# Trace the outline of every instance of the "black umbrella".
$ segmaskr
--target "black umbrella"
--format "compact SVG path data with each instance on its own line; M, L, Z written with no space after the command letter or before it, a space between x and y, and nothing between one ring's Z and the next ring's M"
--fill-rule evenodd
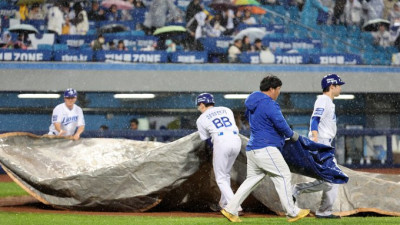
M105 33L115 33L128 31L131 30L127 27L121 24L108 24L99 28L97 32L100 34Z
M385 25L387 30L389 30L390 25L390 21L383 19L372 19L374 20L370 20L365 23L364 22L363 28L362 26L363 31L375 32L378 31L380 25Z
M209 6L210 7L217 11L224 11L228 9L234 9L237 7L230 1L232 0L213 0Z

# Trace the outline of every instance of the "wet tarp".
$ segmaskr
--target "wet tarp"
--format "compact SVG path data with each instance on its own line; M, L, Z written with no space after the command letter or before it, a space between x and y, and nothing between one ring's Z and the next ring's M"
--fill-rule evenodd
M6 171L18 184L43 203L56 207L81 210L124 211L146 211L158 205L163 204L176 206L183 205L196 207L199 203L203 204L218 201L219 192L215 185L212 185L212 175L210 154L197 132L170 143L145 142L122 139L90 138L83 138L78 141L37 136L27 133L9 133L0 135L0 163ZM340 185L338 198L334 206L334 211L342 215L349 215L359 212L374 212L390 215L400 216L400 176L394 175L382 175L369 173L357 172L341 167L344 173L350 177L348 183ZM260 203L279 215L283 215L282 208L272 182L267 176L254 191L253 196ZM233 185L237 187L246 177L246 167L245 146L248 139L242 135L242 151L235 163L232 172ZM319 204L321 193L301 194L298 198L298 205L303 208L310 208L315 211ZM314 179L293 173L292 178L293 183L309 181Z

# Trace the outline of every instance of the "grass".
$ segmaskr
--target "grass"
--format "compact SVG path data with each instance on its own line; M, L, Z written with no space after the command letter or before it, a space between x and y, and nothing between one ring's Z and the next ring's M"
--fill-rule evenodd
M0 225L41 225L45 224L60 225L123 225L127 224L142 225L206 225L211 224L215 225L224 224L231 224L228 220L222 217L214 217L210 218L200 217L181 217L143 216L121 215L116 216L96 215L80 215L66 212L66 214L41 213L0 212ZM299 225L355 225L359 224L366 225L373 225L400 224L400 218L396 217L344 217L339 220L321 220L309 217L292 224ZM0 182L0 197L29 195L25 191L16 184L12 182ZM243 222L240 224L249 225L257 225L272 224L276 225L283 224L289 224L284 217L276 218L250 218L242 217Z
M15 183L13 182L0 182L0 197L15 196L20 196L27 195L29 194L25 191Z
M14 213L0 212L1 224L4 225L37 225L41 224L64 225L66 224L71 225L122 225L126 224L143 225L196 225L211 224L215 225L224 224L232 224L224 218L214 218L194 217L190 218L172 217L153 217L131 216L120 216L86 215L62 214L48 214L26 213ZM349 225L360 224L364 225L391 224L399 224L399 218L393 217L346 217L339 220L320 220L313 218L306 218L293 223L297 225L316 225L320 224L327 225ZM246 225L257 225L272 224L276 225L283 224L289 224L285 218L244 218L241 224Z

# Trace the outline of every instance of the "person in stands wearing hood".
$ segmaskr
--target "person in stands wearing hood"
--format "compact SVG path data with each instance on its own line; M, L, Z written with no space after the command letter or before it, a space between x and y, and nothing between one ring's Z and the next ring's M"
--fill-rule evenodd
M237 191L226 207L220 212L232 222L241 222L238 213L238 209L241 204L261 181L264 177L269 176L273 182L281 203L289 222L293 222L303 218L309 214L310 209L300 209L294 204L292 196L291 177L291 172L279 149L283 147L286 138L290 138L290 141L298 141L299 135L291 129L282 114L280 107L276 101L281 91L282 81L274 75L270 74L263 79L260 84L260 91L253 92L245 101L246 113L250 125L251 135L246 147L247 165L247 175L246 180L242 183Z

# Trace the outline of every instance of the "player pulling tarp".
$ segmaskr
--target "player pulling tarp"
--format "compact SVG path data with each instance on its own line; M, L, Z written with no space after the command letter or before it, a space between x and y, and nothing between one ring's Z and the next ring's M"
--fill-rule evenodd
M116 211L146 211L163 202L167 205L191 205L196 208L200 202L214 201L209 196L219 196L218 189L209 189L210 165L204 145L197 132L170 143L144 142L120 139L84 138L77 141L60 138L41 137L27 133L8 133L0 135L0 162L4 169L18 184L43 203L61 208L81 210ZM334 206L334 211L341 215L348 215L363 211L370 211L390 215L400 215L400 203L397 199L400 194L400 176L390 175L381 175L357 172L342 168L350 178L348 183L340 186L338 198ZM271 179L265 178L252 195L264 205L279 215L284 215ZM246 160L244 152L248 139L242 135L242 148L232 171L232 180L239 184L245 179L245 170ZM297 167L290 159L286 159L293 172L292 179L294 183L307 181L313 179L295 173L306 174L315 178L328 179L315 171L311 174L309 168ZM315 209L320 199L317 193L298 198L299 207ZM313 159L308 150L297 149L301 144L297 145L295 150L290 148L290 152L301 151L300 157L302 161ZM348 178L339 168L331 168L338 172L331 177L344 184Z

